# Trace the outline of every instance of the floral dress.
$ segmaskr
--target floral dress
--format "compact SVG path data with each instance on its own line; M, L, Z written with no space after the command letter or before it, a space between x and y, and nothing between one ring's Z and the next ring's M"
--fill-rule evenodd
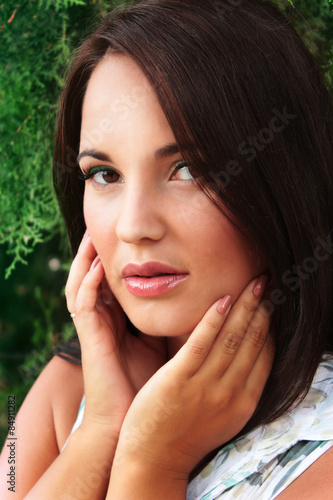
M200 473L189 484L187 491L187 500L230 500L234 499L253 500L273 500L314 462L333 445L333 356L325 356L324 360L319 365L310 390L301 404L291 411L269 424L261 426L233 441L221 449ZM79 410L78 416L71 433L81 425L84 411L84 397Z
M189 485L187 493L187 500L230 500L234 499L257 500L271 500L275 498L314 462L333 445L333 357L327 356L319 366L315 376L310 390L301 404L293 410L271 423L257 428L230 443L221 450Z

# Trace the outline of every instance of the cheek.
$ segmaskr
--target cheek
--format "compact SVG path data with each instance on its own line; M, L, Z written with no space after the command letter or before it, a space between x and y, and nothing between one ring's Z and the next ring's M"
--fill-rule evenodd
M222 213L221 215L215 215L215 223L210 225L207 223L206 228L202 233L200 238L201 242L207 242L205 246L205 251L201 253L201 271L207 274L207 278L210 282L216 294L224 293L228 293L236 298L250 281L257 276L264 272L265 266L264 259L261 259L255 245L232 224ZM200 256L199 243L195 250L196 254Z
M88 197L85 192L83 203L83 205L84 219L86 224L87 230L91 238L95 232L99 224L99 220L98 213L99 211L95 204L92 201L89 196Z
M83 206L85 223L93 244L103 264L107 254L107 250L109 252L111 243L114 238L114 221L111 215L101 203L97 203L92 197L85 195Z

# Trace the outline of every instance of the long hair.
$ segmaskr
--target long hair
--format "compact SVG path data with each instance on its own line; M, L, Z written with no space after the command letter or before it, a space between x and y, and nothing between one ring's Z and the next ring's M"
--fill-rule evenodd
M306 394L324 352L332 350L333 207L332 106L329 92L323 82L317 66L296 33L279 11L269 3L259 0L244 0L235 8L226 0L145 0L112 12L78 50L63 92L60 108L54 160L54 175L55 187L66 222L74 255L84 232L83 201L84 185L78 178L77 154L79 149L82 103L88 81L95 67L103 57L116 52L129 56L139 65L154 89L181 151L185 152L200 180L200 186L222 211L224 206L239 222L239 229L250 235L266 257L272 285L265 304L272 314L274 329L276 333L276 353L273 368L256 411L242 432L273 420L288 410Z

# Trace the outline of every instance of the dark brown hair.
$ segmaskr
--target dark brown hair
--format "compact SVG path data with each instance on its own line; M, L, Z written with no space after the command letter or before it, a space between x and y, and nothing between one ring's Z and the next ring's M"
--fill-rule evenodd
M82 204L84 185L78 178L76 159L79 148L82 103L87 83L95 67L108 52L119 52L133 58L151 82L179 146L190 157L194 171L200 172L201 186L217 204L228 208L242 227L256 242L267 259L272 285L266 304L273 314L276 336L276 352L274 366L257 410L244 431L273 420L286 411L308 391L318 364L324 352L332 349L333 206L332 109L329 93L312 58L293 29L279 11L269 3L261 0L241 0L236 7L226 0L145 0L112 12L78 50L62 95L54 160L55 189L66 221L74 255L85 230Z

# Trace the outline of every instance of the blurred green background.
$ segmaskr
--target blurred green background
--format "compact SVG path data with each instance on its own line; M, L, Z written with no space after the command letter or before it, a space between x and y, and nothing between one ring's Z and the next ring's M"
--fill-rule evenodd
M107 11L127 1L79 0L8 0L0 4L0 198L0 445L7 435L7 397L15 394L18 407L41 370L50 358L55 347L75 333L65 305L64 288L70 263L70 253L64 228L52 189L51 174L52 153L57 102L66 70L72 51ZM329 83L333 83L333 5L327 0L275 0L285 11L312 52L317 56ZM230 0L228 4L238 6Z

